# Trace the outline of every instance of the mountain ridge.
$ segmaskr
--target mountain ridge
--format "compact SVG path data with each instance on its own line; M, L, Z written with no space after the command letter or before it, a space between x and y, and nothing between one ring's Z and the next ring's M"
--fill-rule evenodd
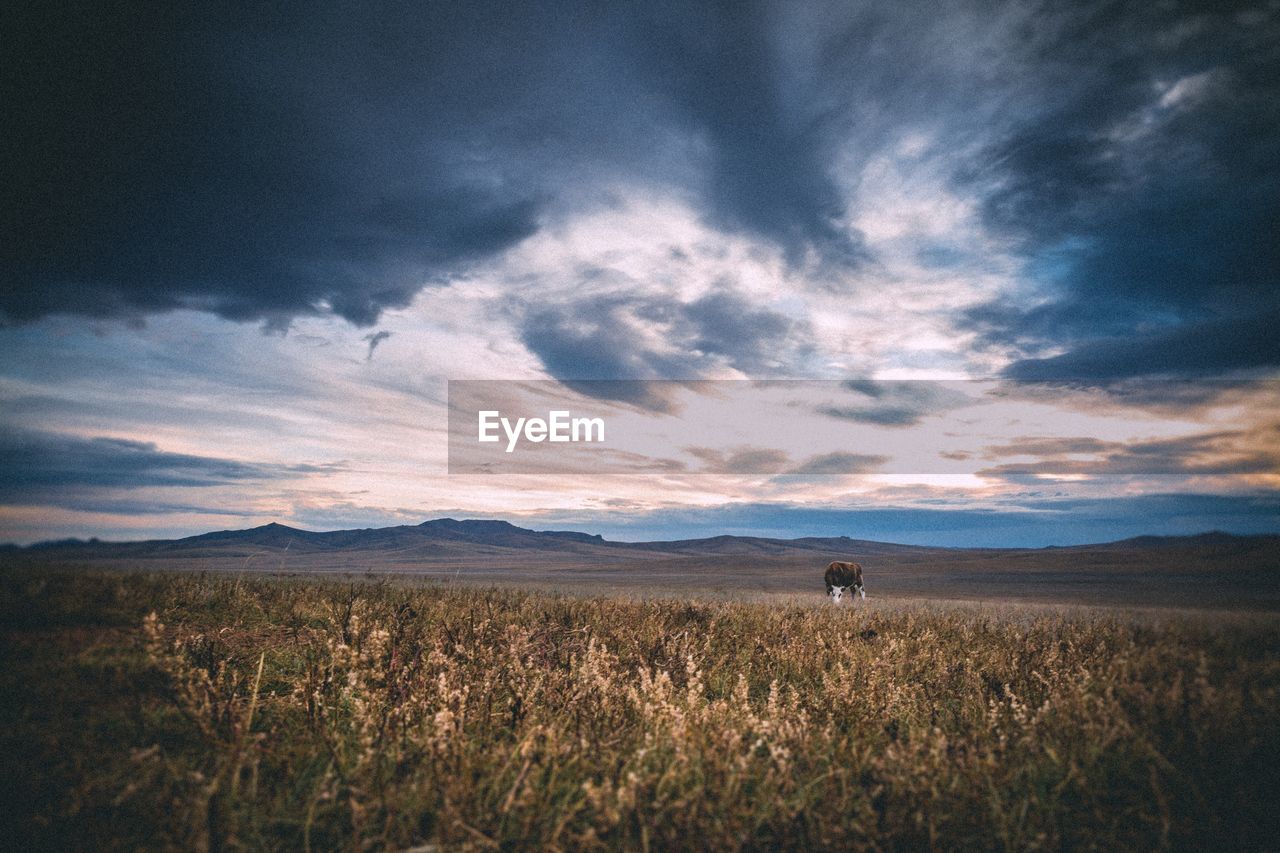
M440 552L461 546L534 550L606 549L639 553L664 553L686 555L776 555L798 551L881 553L1013 552L1134 549L1153 550L1193 546L1235 547L1252 544L1280 544L1280 534L1232 534L1217 530L1177 536L1145 535L1110 541L1061 546L969 548L907 544L842 536L784 538L725 534L687 539L631 541L609 540L600 535L570 530L534 530L499 519L460 519L442 517L411 525L314 531L273 522L250 528L213 531L181 538L119 541L64 539L33 543L27 546L3 545L5 553L83 552L95 549L120 552L117 556L143 556L148 550L164 556L227 546L251 546L296 552L428 548L435 545Z

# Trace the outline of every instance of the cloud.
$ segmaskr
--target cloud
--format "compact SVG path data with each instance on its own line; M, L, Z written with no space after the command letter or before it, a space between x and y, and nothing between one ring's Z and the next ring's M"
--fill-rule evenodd
M870 400L870 404L846 405L837 404L822 406L817 409L818 413L836 419L877 426L906 427L917 425L924 417L973 402L970 397L944 383L919 380L903 381L849 380L843 383L844 388L855 393L864 400Z
M1046 456L1057 456L1071 454L1098 454L1124 447L1120 444L1091 437L1038 437L1032 436L1005 444L985 447L985 454L992 458L1021 455Z
M740 447L724 450L706 447L687 447L685 451L703 463L698 473L726 474L731 475L772 474L782 471L789 462L789 455L784 451L770 448Z
M1046 358L1023 359L1009 366L1004 373L1011 378L1031 380L1080 379L1108 380L1136 376L1168 376L1172 377L1217 376L1268 365L1280 365L1280 310L1260 314L1182 323L1167 331L1136 337L1114 337L1082 340L1066 353Z
M117 4L28 8L11 22L15 85L4 95L14 114L6 137L12 165L0 190L0 215L9 238L0 257L0 316L19 322L57 313L136 317L183 307L283 327L300 315L332 313L365 327L428 287L469 281L477 266L624 193L678 197L711 226L780 249L798 274L788 287L836 292L912 286L883 266L882 252L946 268L973 236L932 228L904 247L858 230L876 227L875 164L896 163L908 182L926 172L945 175L998 240L982 249L1014 249L1033 291L972 306L962 322L985 345L1019 360L1082 350L1114 372L1152 365L1194 332L1217 367L1276 364L1275 345L1241 345L1257 316L1278 312L1280 250L1270 238L1280 212L1280 169L1270 155L1277 128L1276 12L1258 7L1191 3L1109 10L1093 3L1050 11L1031 4L957 4L924 20L908 7L748 3L723 8L680 0L643 8L571 3L518 8L483 1L459 6L353 7L332 3L279 9L272 17L175 8L147 16ZM705 351L753 370L753 358L710 315L736 310L725 301L702 304ZM579 361L592 336L572 331L560 347L544 340L556 322L530 322L554 362ZM1109 354L1113 342L1151 340L1137 361ZM1016 371L1102 369L1102 365L1016 365Z
M799 343L803 348L805 340L796 341L807 332L805 324L796 322L782 313L753 306L739 295L723 290L712 292L677 309L688 328L689 346L694 350L721 357L734 369L753 376L767 375L776 371L779 365L776 356Z
M656 336L648 336L648 330L663 318L649 311L665 311L665 305L619 296L608 296L581 300L569 305L533 308L523 319L521 333L523 343L537 356L552 375L561 379L614 379L683 378L693 376L698 359Z
M805 324L773 310L752 305L740 295L718 289L687 303L661 295L599 295L556 306L530 306L520 320L521 340L555 378L589 396L637 404L660 411L670 410L670 400L660 392L673 388L658 382L583 382L589 380L698 379L725 368L756 376L784 371L788 360L802 358L808 347Z
M719 9L690 1L653 8L567 2L550 8L481 2L374 7L334 3L280 6L269 16L250 10L173 7L156 14L113 3L28 7L9 21L8 56L16 71L3 94L11 111L5 147L8 165L0 196L6 246L0 258L0 316L22 322L55 313L132 317L183 308L285 327L294 316L333 313L359 326L372 326L384 310L405 307L419 290L464 276L477 261L500 254L617 183L662 187L690 198L709 223L781 246L791 258L852 265L866 257L859 236L847 223L845 193L832 172L849 97L832 68L796 73L806 56L782 38L789 13L762 3Z
M1060 378L1003 380L988 394L993 399L1018 400L1035 403L1048 403L1073 410L1124 416L1147 415L1179 420L1192 419L1213 421L1215 414L1234 406L1238 411L1251 413L1248 419L1266 419L1280 396L1280 381L1269 379L1228 379L1213 377L1171 379L1112 375L1101 378Z
M479 46L465 19L346 13L335 4L266 17L174 7L152 15L120 4L86 4L78 8L28 8L14 23L13 62L24 71L4 99L16 110L9 150L15 157L0 202L11 239L2 258L0 308L10 319L26 320L57 312L129 317L178 308L206 310L230 319L287 322L291 316L330 311L358 325L371 325L383 309L404 306L426 282L521 240L535 230L541 205L536 189L477 156L496 152L459 150L446 142L444 132L470 109L449 99L454 83L441 72ZM504 81L490 80L489 95Z
M982 210L987 226L1011 239L1038 294L1005 297L972 308L961 321L987 344L1022 357L1007 370L1008 375L1028 378L1207 374L1280 365L1280 348L1266 332L1280 315L1280 243L1273 238L1280 216L1280 167L1272 153L1280 133L1280 59L1272 48L1280 34L1277 11L1222 4L1177 3L1166 6L1132 6L1097 18L1097 8L1083 8L1055 24L1046 20L1029 69L1028 94L1041 91L1044 106L1015 121L985 148L968 172L974 187L986 187Z
M807 476L820 476L863 474L873 472L890 459L886 456L849 453L845 452L834 452L811 457L787 473L788 475Z
M1219 431L1175 438L1128 442L1105 441L1088 437L1031 437L1007 444L987 447L985 453L988 457L1033 456L1040 458L1031 463L1005 463L977 471L977 476L1016 482L1032 482L1058 478L1165 477L1219 477L1237 475L1280 475L1280 453L1275 449L1280 430L1271 427L1253 431Z
M859 407L832 406L818 408L819 413L842 420L882 426L910 426L918 424L924 412L910 408L893 406Z
M247 485L339 471L342 465L289 465L252 463L223 458L166 452L152 443L105 437L84 437L41 431L8 431L0 439L0 503L8 505L50 505L92 511L140 511L141 505L178 507L169 500L120 502L111 496L151 488L206 488ZM215 512L219 511L182 505L181 511ZM153 508L149 512L178 511Z
M393 333L387 330L384 330L364 336L362 340L368 343L368 352L366 357L366 361L371 361L374 353L378 346L385 340L391 337Z
M645 61L653 64L661 90L671 99L679 119L695 130L708 147L707 199L712 218L720 224L760 234L782 245L793 262L800 262L809 250L850 265L867 259L861 236L844 224L846 200L832 173L833 150L845 128L837 90L822 72L834 70L811 67L802 55L787 55L783 41L787 23L779 7L753 2L723 7L704 4L667 3L658 5L643 23L651 49ZM803 28L816 8L802 10L790 23ZM845 38L842 20L827 31ZM789 62L805 63L804 69L786 69Z

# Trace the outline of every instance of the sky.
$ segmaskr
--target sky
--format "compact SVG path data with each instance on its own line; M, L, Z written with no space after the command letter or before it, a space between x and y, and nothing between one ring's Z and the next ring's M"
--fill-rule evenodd
M730 533L837 535L950 545L1063 545L1151 533L1280 531L1280 3L688 2L169 4L98 3L32 4L6 22L0 219L0 541L158 538L277 522L313 529L384 526L452 514L643 539ZM523 470L460 472L450 468L449 382L505 379L501 394L547 394L571 409L599 411L634 442L586 460L568 453Z

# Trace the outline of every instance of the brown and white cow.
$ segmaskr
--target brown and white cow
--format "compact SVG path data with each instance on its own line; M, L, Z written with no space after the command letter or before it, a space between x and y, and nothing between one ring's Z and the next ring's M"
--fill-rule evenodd
M865 599L866 597L863 581L863 573L861 565L855 562L841 561L833 561L828 565L824 577L827 593L832 599L834 603L839 603L846 589L851 589Z

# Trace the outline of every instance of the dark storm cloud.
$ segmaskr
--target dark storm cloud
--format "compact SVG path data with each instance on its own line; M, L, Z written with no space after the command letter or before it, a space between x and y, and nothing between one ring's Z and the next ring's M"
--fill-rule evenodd
M116 490L127 491L152 487L206 488L327 473L340 468L332 465L268 465L162 451L151 443L104 437L88 438L47 432L13 431L0 434L0 503L11 505L53 505L97 511L112 504L107 495Z
M521 329L523 342L543 363L554 376L561 379L646 379L666 376L676 378L694 375L696 359L684 352L666 353L653 350L646 338L645 321L655 317L655 312L666 312L666 305L622 297L598 297L559 306L534 309L524 319Z
M786 346L796 344L796 333L807 333L807 326L769 309L755 307L741 297L727 291L716 291L687 304L675 307L680 316L679 325L689 331L690 345L693 350L724 358L731 367L751 375L764 375L777 371L780 365L775 357L783 353Z
M586 3L314 4L145 6L108 2L30 5L6 19L4 180L1 184L0 315L19 322L58 312L117 317L191 307L236 320L262 319L282 327L295 315L331 311L359 325L372 325L384 309L405 306L420 288L445 279L533 234L545 218L566 212L574 186L621 177L679 188L716 224L761 235L797 258L812 251L827 259L856 260L862 253L855 234L841 223L845 206L831 174L832 146L840 137L841 80L822 77L804 85L784 73L788 48L776 38L780 10L766 4L673 3L647 9Z
M682 120L710 144L709 205L714 219L723 225L760 234L779 242L795 262L812 247L830 258L855 263L866 257L860 236L843 225L846 201L830 174L833 146L847 131L838 90L822 88L822 83L849 86L834 72L828 80L806 84L784 78L785 48L777 39L784 24L784 9L772 3L708 4L676 2L656 5L643 23L659 85L672 100ZM830 23L838 30L849 23L834 16ZM809 4L808 13L814 14L821 4Z
M0 318L19 322L58 312L125 317L185 307L284 327L294 315L331 312L362 326L557 221L599 201L607 186L657 187L688 201L713 225L777 245L817 286L850 286L861 279L825 271L874 268L856 229L860 168L916 132L928 141L921 162L953 174L964 195L979 197L984 221L1020 253L1047 300L999 302L974 309L961 321L987 344L1024 358L1011 375L1056 376L1202 372L1280 364L1280 346L1266 333L1280 312L1280 168L1273 149L1280 132L1280 26L1275 9L1255 3L1081 4L950 4L923 12L914 4L661 3L645 6L585 3L293 4L147 7L117 2L30 5L6 18L0 224ZM593 350L599 338L558 316L537 315L526 328L556 375L646 376L683 366L637 350L609 357ZM699 307L678 306L704 333L685 342L748 371L768 369L768 358L740 339L731 296L718 296ZM1064 347L1068 355L1049 361L1035 357Z
M1010 366L1005 373L1012 378L1032 380L1067 378L1108 380L1134 376L1190 376L1228 373L1233 370L1280 364L1280 310L1263 313L1184 322L1168 330L1134 338L1110 338L1083 342L1064 354L1048 358L1024 359Z
M569 387L591 397L633 404L657 411L670 411L671 403L664 384L630 381L640 379L695 376L687 358L655 353L648 349L643 333L630 315L628 301L616 299L597 299L559 307L534 310L524 318L521 329L523 343L544 365L549 373ZM589 380L622 380L603 383Z
M1047 287L1052 298L1036 307L1001 301L971 311L965 323L994 345L1035 354L1043 346L1067 346L1065 356L1016 362L1008 374L1024 378L1202 374L1280 364L1280 338L1270 333L1280 315L1280 166L1274 152L1280 129L1280 22L1275 8L1253 3L1176 3L1070 6L1065 18L1039 28L1029 79L1045 106L1012 125L973 165L969 177L992 188L982 208L987 224L1012 237L1027 261L1027 274Z
M598 296L556 306L529 309L520 322L522 341L552 375L588 395L666 410L663 383L627 382L582 382L578 380L697 379L712 367L724 364L753 376L786 371L786 360L806 350L807 327L776 311L755 307L734 293L718 290L687 304L661 297Z
M328 7L204 7L178 3L152 7L112 2L30 7L7 27L11 50L5 100L13 111L5 136L9 178L1 198L7 233L19 236L3 249L3 312L18 321L60 311L100 315L131 314L185 307L209 310L227 318L276 320L327 308L357 324L371 324L383 308L404 305L431 275L512 244L535 230L539 205L533 189L483 161L498 152L454 142L469 113L492 108L506 76L490 70L487 90L483 56L464 71L464 55L482 48L463 20L415 19L408 7L384 10ZM480 79L481 103L457 104L454 92L472 75Z

